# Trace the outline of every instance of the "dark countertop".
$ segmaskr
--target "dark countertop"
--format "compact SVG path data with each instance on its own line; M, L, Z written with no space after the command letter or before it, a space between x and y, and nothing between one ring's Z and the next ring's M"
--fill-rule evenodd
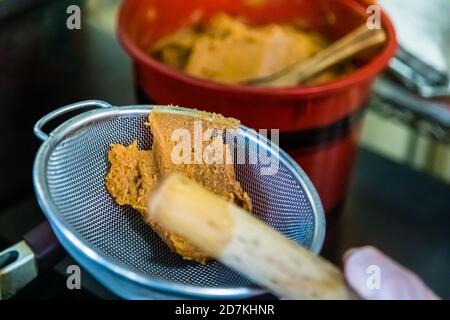
M349 198L336 227L337 231L336 242L333 252L340 257L347 248L370 244L379 248L403 264L419 274L440 296L450 298L449 266L450 262L450 186L427 175L381 157L362 148L359 153L357 164L349 192Z
M57 107L77 101L94 98L104 100L117 105L135 103L134 91L128 59L117 43L114 33L114 16L119 0L99 0L87 2L79 1L43 1L41 5L0 21L0 134L7 138L3 140L3 150L14 150L14 157L0 157L0 175L5 182L0 187L0 249L20 239L21 235L44 219L33 195L31 181L31 165L40 142L33 136L32 125L43 115ZM383 158L367 150L361 149L359 155L347 203L340 218L330 226L332 237L325 254L338 263L342 254L349 247L370 244L377 246L396 259L416 272L441 296L450 298L450 282L448 278L448 268L450 264L450 186L424 174ZM18 295L18 298L90 298L95 297L110 298L114 297L87 274L83 273L83 290L79 292L69 291L65 288L65 278L62 272L72 259L66 258L53 272L40 278ZM65 11L68 4L79 4L82 8L82 29L71 31L65 28L67 15Z

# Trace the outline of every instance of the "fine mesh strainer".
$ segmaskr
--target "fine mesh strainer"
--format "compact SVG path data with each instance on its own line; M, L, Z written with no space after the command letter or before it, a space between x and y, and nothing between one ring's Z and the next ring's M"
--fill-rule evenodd
M136 139L141 148L151 148L152 138L149 128L145 124L153 106L135 106L113 107L102 101L85 101L58 109L40 120L35 127L35 134L44 141L35 159L33 178L38 201L60 243L78 262L104 285L119 296L132 299L215 298L247 298L267 292L254 285L246 278L216 261L202 265L184 260L170 250L144 222L139 214L129 207L117 205L105 188L105 176L108 170L107 151L112 143L130 144ZM294 241L316 253L320 250L324 236L325 224L323 212L317 193L303 171L281 150L253 131L241 126L234 138L240 141L237 146L245 146L250 152L263 151L280 161L278 171L273 175L261 175L262 163L236 164L236 175L243 188L252 198L253 214ZM99 108L78 115L65 122L47 136L41 129L49 121L65 113L82 108ZM174 112L188 113L190 109L178 108Z

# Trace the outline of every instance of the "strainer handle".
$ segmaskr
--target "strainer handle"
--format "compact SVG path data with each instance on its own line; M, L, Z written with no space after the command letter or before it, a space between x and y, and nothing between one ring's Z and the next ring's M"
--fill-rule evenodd
M72 104L68 105L57 109L49 113L36 122L34 129L34 133L40 140L44 141L48 138L48 134L41 129L49 122L66 113L86 108L90 107L91 108L108 108L113 106L106 102L99 100L88 100L86 101L79 102Z
M64 257L65 253L53 232L48 222L45 221L24 235L23 240L8 248L0 253L0 300L9 298L27 285L40 274L44 273L52 269L54 265Z

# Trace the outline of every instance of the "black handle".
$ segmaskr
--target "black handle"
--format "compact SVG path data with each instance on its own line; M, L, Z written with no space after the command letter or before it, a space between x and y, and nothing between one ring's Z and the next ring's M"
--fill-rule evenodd
M34 253L36 258L39 273L45 272L49 270L65 256L65 252L53 232L48 222L46 221L40 224L24 235L23 238L27 243L30 247Z

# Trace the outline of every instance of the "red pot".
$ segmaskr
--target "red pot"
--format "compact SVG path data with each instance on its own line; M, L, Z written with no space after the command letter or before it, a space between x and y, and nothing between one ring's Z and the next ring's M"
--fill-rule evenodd
M389 40L383 48L367 57L355 71L332 82L317 86L286 88L254 88L221 84L192 77L162 64L148 55L149 49L157 39L185 26L205 22L217 12L226 12L243 17L251 23L285 22L300 18L312 28L332 39L339 38L367 20L366 8L354 0L266 0L257 5L249 5L249 0L125 0L120 10L118 26L118 36L121 43L132 59L134 67L135 81L138 91L157 104L172 104L212 111L240 119L243 124L253 128L275 128L281 130L280 143L296 160L313 181L322 199L326 211L330 212L341 204L344 199L358 142L361 110L370 93L373 80L387 65L397 46L393 27L385 13L380 14Z

